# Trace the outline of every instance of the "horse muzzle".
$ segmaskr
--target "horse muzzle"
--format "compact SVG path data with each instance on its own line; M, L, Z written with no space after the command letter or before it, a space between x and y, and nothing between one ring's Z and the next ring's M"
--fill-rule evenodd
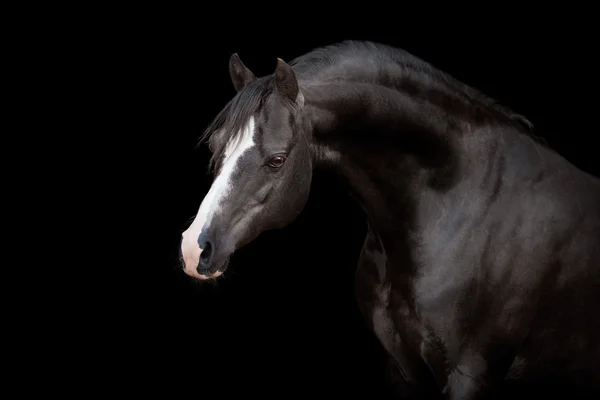
M190 276L202 280L215 279L222 275L226 269L228 264L228 256L225 257L219 256L218 248L215 246L214 242L207 233L202 232L196 240L184 231L180 248L183 267L185 273Z

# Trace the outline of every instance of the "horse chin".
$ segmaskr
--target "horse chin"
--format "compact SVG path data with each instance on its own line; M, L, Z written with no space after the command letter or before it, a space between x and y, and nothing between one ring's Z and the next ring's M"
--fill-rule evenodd
M194 274L194 277L202 281L206 281L215 280L223 275L223 274L227 269L229 262L229 256L223 261L221 262L217 268L213 268L206 273L202 274Z

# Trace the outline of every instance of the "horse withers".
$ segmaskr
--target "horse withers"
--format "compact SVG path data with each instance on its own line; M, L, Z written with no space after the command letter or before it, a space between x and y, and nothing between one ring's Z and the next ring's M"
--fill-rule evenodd
M219 113L203 135L213 153L214 182L180 243L184 272L199 280L215 279L225 271L230 255L266 230L285 227L301 212L309 196L313 168L327 168L347 186L368 217L368 229L356 275L356 295L363 315L387 353L400 397L486 398L516 384L537 384L536 388L568 388L569 394L600 389L600 180L583 171L532 137L528 120L403 50L375 43L349 41L311 51L288 64L279 58L273 75L257 78L235 54L230 57L229 72L237 94Z

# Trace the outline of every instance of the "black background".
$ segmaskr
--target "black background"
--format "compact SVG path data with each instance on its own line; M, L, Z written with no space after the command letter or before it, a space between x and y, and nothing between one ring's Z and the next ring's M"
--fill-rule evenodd
M252 395L330 394L338 396L352 395L380 398L385 395L383 351L362 320L354 301L354 270L365 233L365 215L338 184L319 172L315 175L310 199L302 215L286 229L265 233L234 256L227 272L215 283L195 283L178 268L177 252L180 236L195 214L211 182L206 170L209 153L205 146L195 149L197 139L209 122L234 94L227 70L228 58L234 51L257 76L271 74L278 56L288 61L316 47L348 39L371 40L401 47L493 97L530 119L551 147L583 169L599 177L596 138L595 62L593 35L575 18L558 22L540 18L518 20L501 16L498 23L488 21L495 13L484 13L478 27L472 24L473 17L460 22L434 23L422 14L404 16L393 24L371 16L348 24L339 19L314 18L292 23L285 18L287 11L272 9L260 18L246 16L244 7L233 7L227 18L213 12L186 15L186 10L138 10L120 18L116 15L99 25L93 45L101 50L96 61L102 72L96 82L109 96L100 111L106 114L106 134L114 138L114 149L123 157L111 165L119 175L102 201L124 211L112 229L125 237L121 252L105 263L102 271L110 285L99 301L99 309L107 312L93 325L102 338L93 344L97 360L110 360L100 374L102 385L117 383L141 390L183 392L206 398L241 393Z

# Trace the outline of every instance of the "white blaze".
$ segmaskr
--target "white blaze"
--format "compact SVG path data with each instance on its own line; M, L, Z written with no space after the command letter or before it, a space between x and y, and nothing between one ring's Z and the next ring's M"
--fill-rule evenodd
M183 258L185 272L189 275L201 279L208 279L209 277L198 274L196 269L198 265L202 251L198 243L198 239L204 226L209 224L213 216L218 212L221 200L226 196L232 185L231 178L240 158L255 145L254 140L254 117L251 117L245 127L236 135L229 142L226 147L222 166L209 191L200 205L199 210L194 220L187 230L182 235L182 240L181 247ZM221 274L217 272L212 277L216 277Z

